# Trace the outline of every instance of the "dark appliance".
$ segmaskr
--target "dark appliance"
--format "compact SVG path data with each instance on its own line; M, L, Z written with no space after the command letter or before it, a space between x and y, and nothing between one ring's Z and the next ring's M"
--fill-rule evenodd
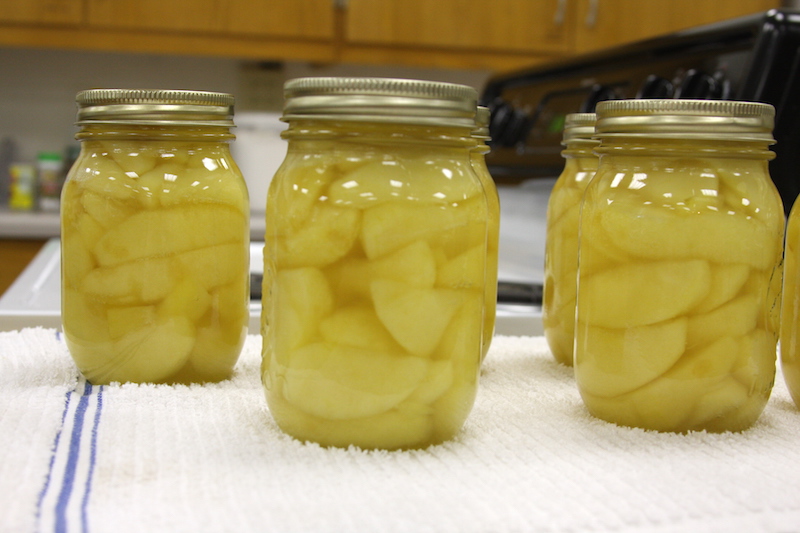
M481 104L491 107L490 133L493 140L487 162L494 177L500 183L521 181L529 178L557 176L563 167L561 136L565 115L574 112L592 112L600 100L631 98L687 98L755 101L769 103L776 107L774 135L778 143L773 148L777 155L770 165L771 177L779 190L787 215L800 190L800 11L771 10L767 12L694 28L669 35L579 56L538 67L495 76L488 81L481 96Z

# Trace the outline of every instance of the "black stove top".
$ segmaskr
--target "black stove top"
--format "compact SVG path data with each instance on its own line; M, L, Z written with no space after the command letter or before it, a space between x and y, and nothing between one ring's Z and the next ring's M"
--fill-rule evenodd
M598 101L628 98L689 98L755 101L769 103L776 107L775 135L777 156L770 166L771 175L782 197L787 214L800 190L800 51L800 11L772 10L764 13L691 29L666 36L576 57L534 68L496 76L490 79L482 94L481 103L491 108L492 151L486 159L497 181L515 181L544 176L557 176L564 167L560 152L563 123L567 113L592 112Z

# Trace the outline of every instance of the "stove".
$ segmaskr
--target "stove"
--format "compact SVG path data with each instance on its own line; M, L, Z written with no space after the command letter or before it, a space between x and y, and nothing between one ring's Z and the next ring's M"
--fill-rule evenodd
M770 164L770 171L788 214L800 190L800 96L800 11L772 10L767 12L700 27L533 68L495 76L488 81L480 101L491 109L490 133L492 138L492 152L486 157L491 171L497 182L515 182L538 177L558 175L564 165L560 155L562 130L566 113L593 112L597 103L603 100L633 98L682 98L739 100L769 103L776 107L774 135L778 143L773 148L777 156Z

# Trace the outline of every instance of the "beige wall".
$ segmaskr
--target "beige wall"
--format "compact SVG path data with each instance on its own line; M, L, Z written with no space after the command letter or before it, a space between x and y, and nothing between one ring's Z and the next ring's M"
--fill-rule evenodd
M0 48L0 139L11 136L18 145L20 159L32 161L40 150L62 151L68 143L73 143L75 111L74 96L79 90L95 87L162 88L207 90L238 93L240 62L234 59L40 50ZM310 75L348 75L412 77L468 84L480 90L489 74L483 72L383 67L364 67L343 65L326 67L315 67L298 63L289 63L284 66L284 74L287 78Z

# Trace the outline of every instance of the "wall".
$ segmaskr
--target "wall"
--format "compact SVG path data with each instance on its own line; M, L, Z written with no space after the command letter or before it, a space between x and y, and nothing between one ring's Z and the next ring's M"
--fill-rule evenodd
M33 161L40 150L62 151L67 144L74 143L75 94L82 89L99 87L194 89L238 93L241 86L240 79L243 64L235 59L104 53L0 48L0 138L13 137L18 147L18 160ZM383 67L362 67L349 65L323 66L290 63L283 66L282 73L285 78L312 75L376 76L410 77L469 84L480 90L489 74L484 72Z

